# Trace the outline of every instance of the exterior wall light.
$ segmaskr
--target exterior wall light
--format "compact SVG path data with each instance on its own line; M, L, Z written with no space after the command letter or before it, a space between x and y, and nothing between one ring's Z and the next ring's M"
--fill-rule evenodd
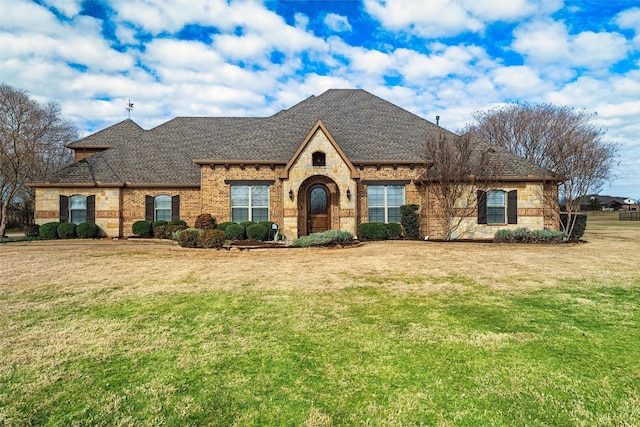
M352 197L350 189L348 188L346 192L346 196L349 201L351 200L351 195Z
M294 197L294 193L292 189L290 189L288 194L289 194L290 201L291 199L293 202Z

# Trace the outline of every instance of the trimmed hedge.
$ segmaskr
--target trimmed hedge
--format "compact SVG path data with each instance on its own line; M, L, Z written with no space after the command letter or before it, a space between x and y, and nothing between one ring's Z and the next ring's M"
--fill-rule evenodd
M196 219L194 226L194 228L205 229L203 230L210 229L216 229L216 221L214 217L210 214L206 213L202 214L200 214Z
M189 228L179 232L178 236L178 240L179 246L183 247L192 248L198 248L198 240L199 236L203 230L193 228Z
M401 218L401 224L405 231L406 237L414 239L419 237L419 226L420 228L419 216L417 212L419 208L419 205L413 204L409 204L400 206Z
M224 222L217 224L216 228L220 230L225 231L228 226L232 225L236 225L238 223L232 222Z
M150 237L153 235L152 222L144 220L140 220L135 222L132 226L132 231L134 235L144 237Z
M396 239L401 237L402 235L402 225L398 223L388 223L387 226L388 237L391 239Z
M246 238L245 233L245 227L239 224L231 224L225 228L225 237L230 240L242 240Z
M264 225L267 229L267 235L264 240L270 240L275 236L275 232L278 230L272 230L272 225L276 223L269 221L262 221L257 224Z
M246 229L246 235L248 239L262 241L266 240L268 234L268 230L265 225L259 224L251 224Z
M76 238L76 224L72 223L60 223L57 228L57 233L59 238L64 239Z
M58 239L57 229L60 223L58 222L50 222L44 224L39 227L39 236L44 239Z
M324 232L311 234L307 236L303 236L293 241L291 245L298 247L321 246L329 246L346 242L351 241L354 235L349 232L338 230L329 230Z
M582 214L572 214L576 218L574 228L569 238L572 240L574 240L582 238L586 230L587 222L587 216ZM567 226L567 222L569 217L567 213L561 213L560 218L562 223L562 227L566 230Z
M389 235L388 231L387 224L382 222L371 222L367 223L362 223L358 225L358 234L361 239L370 240L383 240L387 239Z
M95 223L85 222L77 225L76 230L76 234L78 238L95 238L99 236L100 230L98 226Z
M197 239L198 247L205 248L221 248L225 241L225 235L224 231L216 229L206 229L199 233Z
M508 243L560 243L564 241L565 233L560 231L544 230L533 230L531 231L526 228L519 228L515 230L498 230L495 235L494 240L495 242Z

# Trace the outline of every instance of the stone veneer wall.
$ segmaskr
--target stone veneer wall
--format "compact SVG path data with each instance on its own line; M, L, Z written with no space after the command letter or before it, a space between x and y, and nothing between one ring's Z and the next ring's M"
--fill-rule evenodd
M149 196L166 195L171 196L180 195L180 219L185 220L188 226L193 226L197 217L201 213L200 206L200 190L197 188L173 188L169 187L163 188L128 188L126 187L122 189L122 202L121 225L120 236L132 236L132 226L134 222L145 219L145 196Z
M61 188L48 187L44 188L36 188L35 223L41 225L48 222L55 222L59 221L59 195L69 196L76 195L95 196L95 222L100 228L104 236L116 237L120 235L120 188Z

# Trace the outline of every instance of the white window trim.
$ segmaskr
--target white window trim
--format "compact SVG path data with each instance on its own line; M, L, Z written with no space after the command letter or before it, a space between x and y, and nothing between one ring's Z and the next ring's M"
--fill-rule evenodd
M157 214L159 210L164 211L168 210L169 212L169 218L171 218L172 212L172 204L171 206L172 201L171 196L165 194L162 194L154 196L154 221L158 221L158 214ZM157 207L158 197L167 197L169 200L169 207L168 209L164 208L159 208Z
M493 189L486 192L486 209L487 225L505 225L508 221L507 217L508 193L507 191L499 189ZM502 208L503 214L503 221L499 222L490 222L489 208ZM489 205L489 195L493 192L498 192L502 193L503 202L502 205Z
M370 187L384 187L384 206L373 206L369 204L369 197L367 197L367 215L369 220L369 208L384 208L384 222L389 224L389 213L388 192L388 185L381 185L375 186L367 186ZM396 185L392 185L392 187L403 187L403 204L407 203L406 202L406 190L405 186ZM395 208L400 206L390 206Z
M233 222L233 209L236 208L248 209L247 221L253 221L253 198L252 191L253 187L267 187L267 202L266 206L254 206L257 208L267 208L267 220L271 219L270 218L270 189L268 185L258 185L254 186L250 185L232 185L231 188L236 187L248 187L248 206L233 206L233 200L230 204L231 210L231 219ZM232 191L230 188L230 197Z

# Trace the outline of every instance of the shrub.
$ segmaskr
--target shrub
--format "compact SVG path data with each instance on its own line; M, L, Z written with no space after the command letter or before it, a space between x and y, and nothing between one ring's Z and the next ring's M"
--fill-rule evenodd
M183 247L194 248L198 248L198 239L199 235L203 230L192 228L188 228L183 230L178 234L178 238L179 246Z
M246 230L246 234L248 239L257 240L261 241L266 240L268 234L268 230L264 225L260 224L253 224L248 226Z
M82 238L95 238L99 236L100 230L98 226L95 223L85 222L77 225L76 230L77 237Z
M371 222L369 223L363 223L359 224L358 229L359 237L363 239L370 240L383 240L388 238L387 224L380 222Z
M76 224L72 223L60 223L57 228L57 233L59 238L64 239L68 239L76 237Z
M559 243L563 241L565 234L559 231L545 230L535 230L531 231L526 228L519 228L515 230L497 230L493 241L505 243Z
M168 224L168 221L162 220L157 220L159 221L154 221L152 224L152 233L153 237L159 238L163 238L162 237L165 233L166 228L160 228Z
M172 225L187 226L187 224L185 220L177 219L179 220L172 220L167 223L167 225ZM199 227L194 227L197 228Z
M25 238L26 237L39 237L39 230L40 226L37 224L27 224L24 229Z
M224 223L217 224L216 228L221 230L224 231L225 231L227 227L231 225L235 225L237 223L233 222L222 222Z
M246 228L252 225L256 224L256 222L250 221L243 221L245 222L240 222L239 225L243 227L245 230L245 235L246 233Z
M196 219L194 226L195 228L204 229L214 229L216 228L216 224L215 219L211 214L206 213L204 214L200 214Z
M257 224L259 224L265 226L267 230L267 234L264 240L269 240L273 238L277 230L272 230L272 225L276 223L269 221L262 221Z
M307 236L303 236L297 239L292 242L293 246L299 247L320 246L328 246L347 242L352 240L353 236L350 232L338 230L329 230L324 232L311 234Z
M144 237L150 237L153 235L152 222L144 220L140 220L135 222L132 227L132 231L134 235Z
M39 231L39 236L44 239L56 239L58 238L57 229L60 223L58 222L49 222L51 223L46 223L40 226Z
M401 237L402 233L402 228L401 224L397 223L388 223L387 225L387 229L388 237L392 239L396 239Z
M222 247L225 241L225 235L224 231L215 229L206 229L199 233L197 240L199 247L204 248L218 248Z
M573 214L576 218L574 228L569 238L573 240L582 238L586 229L587 223L587 216L582 214ZM567 225L568 217L568 213L562 213L560 217L562 224L563 229L566 229Z
M245 239L245 229L242 225L238 224L232 224L228 226L227 226L225 230L225 235L227 239L232 240L241 240Z
M419 238L419 216L417 212L419 206L415 204L408 204L400 206L401 218L401 224L405 231L406 236L409 238Z
M165 229L164 238L170 239L177 240L177 236L179 232L188 228L187 226L183 225L166 224Z

